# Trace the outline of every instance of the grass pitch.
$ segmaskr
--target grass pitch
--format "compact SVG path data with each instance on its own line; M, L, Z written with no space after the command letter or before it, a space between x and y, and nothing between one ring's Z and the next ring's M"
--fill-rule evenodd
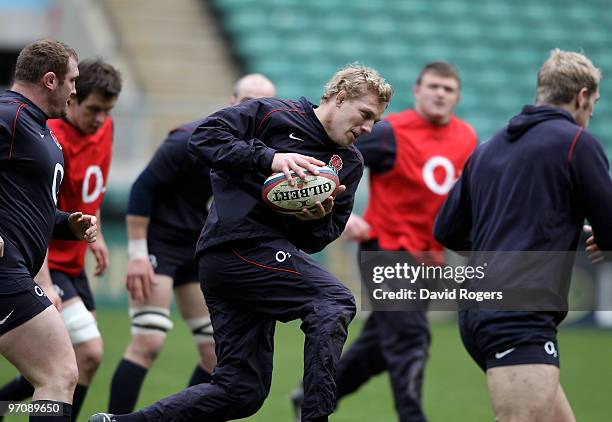
M426 371L424 391L425 408L430 421L492 421L493 415L488 401L484 375L463 349L456 325L452 323L433 323L432 328L432 345L430 358ZM612 332L588 328L562 327L559 336L562 370L562 383L579 421L612 421L612 365L609 360L612 349ZM302 358L303 336L296 322L288 324L278 324L275 345L274 374L271 392L262 409L255 415L245 420L256 422L291 422L293 419L288 397L302 375ZM175 329L169 333L166 344L156 364L147 376L138 405L142 407L185 387L197 360L194 344L188 331L175 314ZM79 420L86 421L90 414L106 410L108 400L110 380L129 338L129 320L125 309L103 308L98 311L100 328L105 338L105 357L87 397ZM337 412L329 419L334 422L396 422L388 376L382 375L374 378L359 391L341 402ZM17 372L2 358L0 364L0 383L10 380ZM363 321L355 320L350 328L350 341L359 333ZM4 418L8 421L28 421L26 416Z

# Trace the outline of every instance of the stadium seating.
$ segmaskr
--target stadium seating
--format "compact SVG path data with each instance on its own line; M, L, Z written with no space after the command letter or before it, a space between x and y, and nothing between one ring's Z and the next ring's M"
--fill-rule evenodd
M606 78L612 63L612 39L608 35L612 11L605 0L586 0L580 3L549 0L534 2L530 0L469 2L461 0L443 0L432 3L426 0L389 0L385 1L355 0L348 2L340 0L213 0L213 5L237 55L243 63L245 72L262 71L278 84L279 97L305 96L314 102L318 101L323 84L333 71L347 62L358 61L376 68L396 87L396 96L388 110L398 111L411 105L411 85L422 65L433 60L448 60L459 68L463 81L462 101L456 112L477 128L480 140L485 140L524 105L533 102L537 69L553 47L584 52L605 72L601 90L602 96L590 129L607 145L608 153L612 155L612 117L612 78Z

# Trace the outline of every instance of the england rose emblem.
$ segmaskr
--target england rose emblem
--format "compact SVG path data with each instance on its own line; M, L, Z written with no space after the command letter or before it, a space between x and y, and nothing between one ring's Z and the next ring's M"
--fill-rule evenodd
M343 166L343 162L341 157L335 154L331 157L331 158L328 164L328 167L332 168L337 174L339 173Z

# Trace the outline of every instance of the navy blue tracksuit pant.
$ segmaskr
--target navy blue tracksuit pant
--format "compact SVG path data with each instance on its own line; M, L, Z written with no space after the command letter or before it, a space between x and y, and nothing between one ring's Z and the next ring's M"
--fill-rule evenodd
M347 328L356 311L354 299L351 292L339 281L306 254L284 239L259 239L227 243L205 251L199 257L199 276L212 321L218 361L211 383L193 386L162 400L143 410L147 421L224 421L248 417L260 408L269 391L272 374L273 352L273 339L276 321L287 322L298 318L302 320L301 328L305 335L304 380L305 395L302 421L327 420L326 416L333 412L336 402L336 368L347 334Z
M420 422L426 420L422 407L421 396L424 368L427 360L430 341L430 332L425 310L413 311L373 311L368 318L360 335L343 355L338 365L337 385L338 389L338 399L357 390L373 376L387 370L390 376L396 409L400 422ZM359 251L377 251L381 250L376 240L361 244ZM363 289L372 287L363 285Z

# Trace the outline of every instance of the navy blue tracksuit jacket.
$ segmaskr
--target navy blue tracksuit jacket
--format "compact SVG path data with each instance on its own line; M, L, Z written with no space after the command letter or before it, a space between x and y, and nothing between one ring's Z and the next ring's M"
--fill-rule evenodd
M197 254L214 245L233 240L261 237L272 237L285 238L302 250L309 253L317 252L340 236L351 213L355 193L363 171L363 158L354 146L342 147L329 139L323 127L314 114L313 105L303 98L298 101L290 101L273 98L265 98L248 101L237 106L222 110L210 116L195 130L189 144L190 151L211 168L211 180L214 202L197 247ZM275 152L292 152L307 155L335 165L341 183L347 186L346 191L335 200L334 212L322 219L313 221L301 221L294 217L276 213L263 203L261 196L263 181L273 173L270 169Z
M438 215L434 230L436 239L450 249L460 251L576 251L585 217L593 227L597 243L602 250L612 251L612 183L609 172L609 164L601 144L589 133L578 126L568 112L551 106L526 106L521 113L511 119L508 125L489 141L479 146L467 162L461 177L450 193ZM540 260L539 265L529 268L531 280L556 280L559 290L550 292L557 295L560 304L566 300L573 261L565 259L560 267L558 260ZM520 274L504 262L500 262L496 272L501 275L503 284L513 283Z
M57 210L57 199L64 173L64 163L61 147L46 125L47 117L45 113L26 97L14 91L6 91L0 95L0 233L5 243L5 256L0 261L0 293L7 294L29 289L32 284L32 277L37 274L43 262L50 237L69 240L76 240L68 225L68 213Z

